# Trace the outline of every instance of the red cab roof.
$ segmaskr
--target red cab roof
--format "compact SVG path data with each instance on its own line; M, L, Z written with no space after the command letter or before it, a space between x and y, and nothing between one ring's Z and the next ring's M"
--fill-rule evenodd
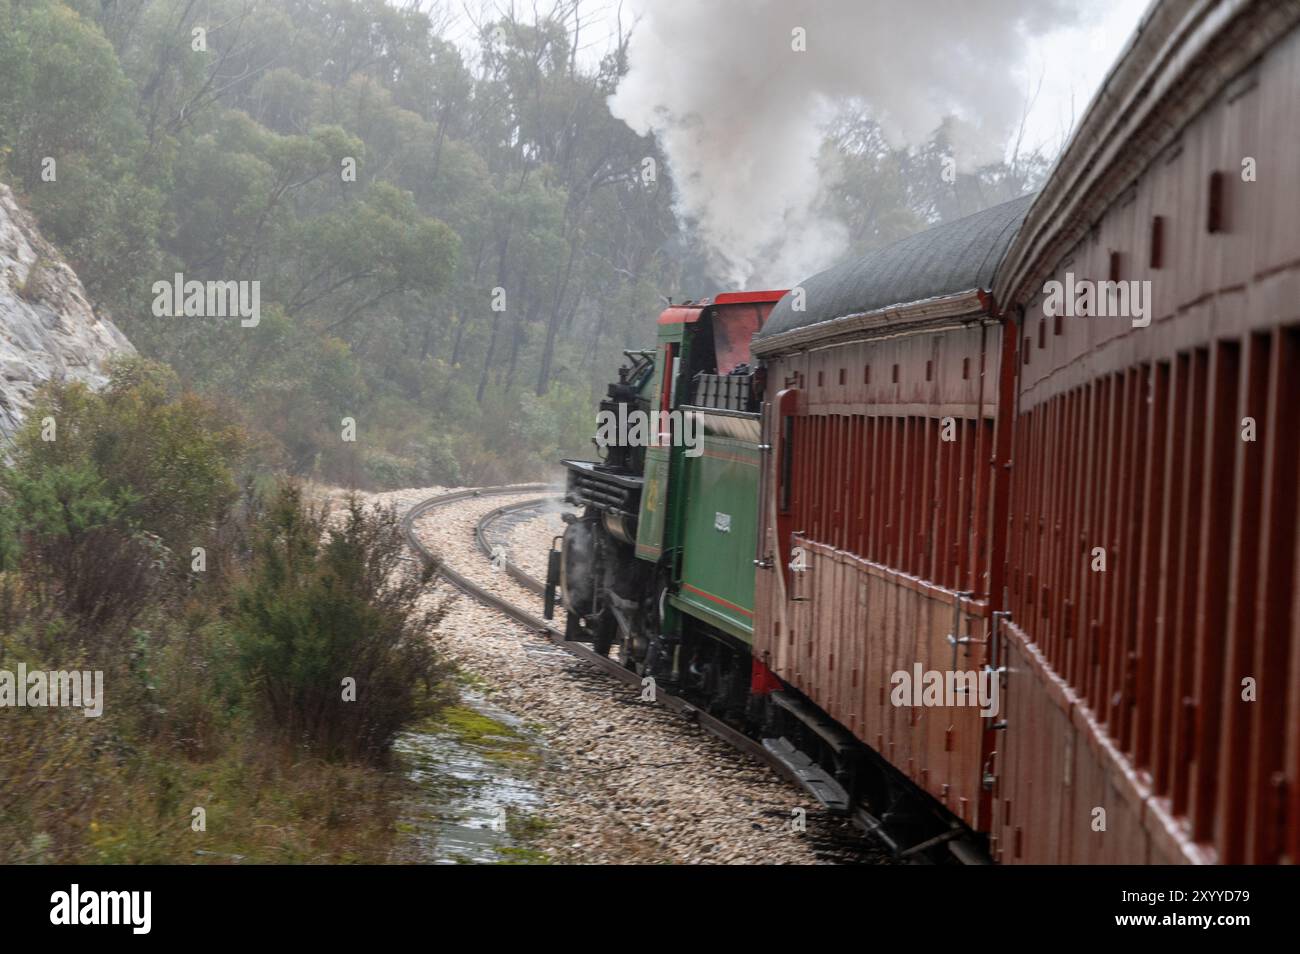
M747 291L718 294L714 299L713 304L776 303L787 293L788 289L774 290Z
M698 318L700 313L704 308L719 305L750 304L768 304L777 302L785 295L787 290L767 290L732 292L719 294L712 299L698 302L689 302L670 306L663 311L658 320L658 324L694 323Z

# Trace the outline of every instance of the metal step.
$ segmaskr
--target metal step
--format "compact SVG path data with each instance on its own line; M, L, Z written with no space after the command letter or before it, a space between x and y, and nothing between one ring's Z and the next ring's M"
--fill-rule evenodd
M853 752L859 743L853 736L812 706L781 691L775 691L770 694L771 701L797 719L819 736L841 758Z
M797 749L786 737L776 738L766 738L762 740L763 747L774 756L793 773L801 785L829 811L836 814L846 814L851 806L848 792L827 772L805 753Z

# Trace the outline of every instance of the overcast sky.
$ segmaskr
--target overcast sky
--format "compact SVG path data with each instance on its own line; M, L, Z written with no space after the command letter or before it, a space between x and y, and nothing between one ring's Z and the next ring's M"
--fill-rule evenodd
M1149 0L1079 0L1079 22L1039 39L1026 54L1023 66L1015 68L1027 104L1038 93L1026 123L1027 146L1039 145L1054 156L1073 120L1076 125L1094 92L1129 39ZM624 31L656 0L581 0L583 58L593 64L612 47L621 15ZM512 0L427 0L426 5L443 7L449 20L448 34L470 52L476 43L472 22L486 11L509 9ZM522 18L530 19L534 0L515 0L514 5ZM548 11L557 0L537 0L536 9ZM996 58L991 58L990 67L996 69ZM942 23L935 23L934 30L943 29ZM863 90L864 97L870 99L870 90Z
M1041 144L1054 155L1060 149L1062 133L1069 128L1072 113L1077 124L1097 88L1126 45L1148 4L1146 0L1080 0L1080 26L1059 31L1047 37L1030 51L1022 78L1028 96L1042 78L1042 88L1027 125L1029 145Z

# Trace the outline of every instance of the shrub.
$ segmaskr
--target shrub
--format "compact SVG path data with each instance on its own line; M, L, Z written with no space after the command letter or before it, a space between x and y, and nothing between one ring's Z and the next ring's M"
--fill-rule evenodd
M246 441L240 429L228 423L212 404L180 387L174 373L162 366L133 357L114 364L108 385L99 394L79 383L52 383L45 388L27 422L15 437L14 481L39 482L51 468L66 467L85 472L119 508L113 519L122 526L150 531L170 546L184 547L185 552L223 518L238 494L233 470L244 455ZM42 440L41 419L53 416L58 434L54 441Z
M365 507L354 495L333 521L324 509L306 506L299 485L283 485L256 531L249 577L237 586L231 623L240 665L252 691L261 728L287 744L306 747L327 760L383 759L400 729L426 716L444 702L448 691L447 673L430 639L446 605L420 612L417 606L434 570L413 571L406 559L405 543L395 511ZM345 681L354 679L354 698L346 698Z
M427 483L445 486L460 486L464 478L457 452L456 442L446 434L438 434L431 437L423 451L427 468Z
M237 494L233 468L243 454L244 438L206 401L180 389L173 373L160 366L133 359L115 365L108 386L99 394L79 383L56 382L45 387L26 425L15 436L12 466L0 473L0 569L16 568L22 584L5 590L21 592L24 611L41 620L58 615L70 625L66 638L104 662L98 650L116 646L140 616L152 607L169 579L173 593L191 586L190 557L192 546L212 546ZM55 418L56 440L42 440L42 418Z

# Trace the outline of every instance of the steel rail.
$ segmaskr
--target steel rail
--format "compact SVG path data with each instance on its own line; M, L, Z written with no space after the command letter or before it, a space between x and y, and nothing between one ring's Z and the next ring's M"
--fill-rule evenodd
M549 489L545 484L525 484L458 491L427 498L409 509L401 522L407 541L426 563L433 565L438 575L475 600L503 614L537 635L543 636L564 650L629 685L642 687L642 677L614 660L597 653L585 644L567 640L563 632L536 615L485 589L448 565L420 541L414 529L415 522L431 511L470 499L531 493ZM688 724L696 725L768 768L804 792L798 776L758 742L689 702L656 686L652 702L682 716ZM556 497L552 495L494 508L478 520L474 532L476 545L482 553L491 557L491 546L487 539L487 532L493 522L508 514L537 507ZM863 831L878 838L896 858L902 857L901 846L886 834L882 822L859 806L849 816ZM511 577L535 594L543 593L544 585L507 560L503 565ZM914 853L902 859L908 862L921 861Z
M488 539L489 528L495 521L503 517L530 510L536 510L545 504L559 497L552 496L523 501L497 508L480 519L475 528L475 537L478 548L486 556L494 558L492 545ZM501 566L508 575L522 586L539 597L544 594L545 585L512 562L507 558L501 560Z
M478 585L437 558L414 534L414 522L436 508L478 497L513 495L545 489L545 485L535 484L455 492L428 499L412 507L402 521L408 540L424 559L433 561L439 575L470 596L509 617L534 633L544 636L560 647L627 684L642 687L642 677L610 658L600 655L584 644L566 640L563 632L531 612L515 605ZM774 769L778 774L797 785L798 779L756 742L729 725L680 698L656 686L654 701ZM476 528L476 539L482 549L483 519ZM501 507L487 515L488 523L500 516Z

